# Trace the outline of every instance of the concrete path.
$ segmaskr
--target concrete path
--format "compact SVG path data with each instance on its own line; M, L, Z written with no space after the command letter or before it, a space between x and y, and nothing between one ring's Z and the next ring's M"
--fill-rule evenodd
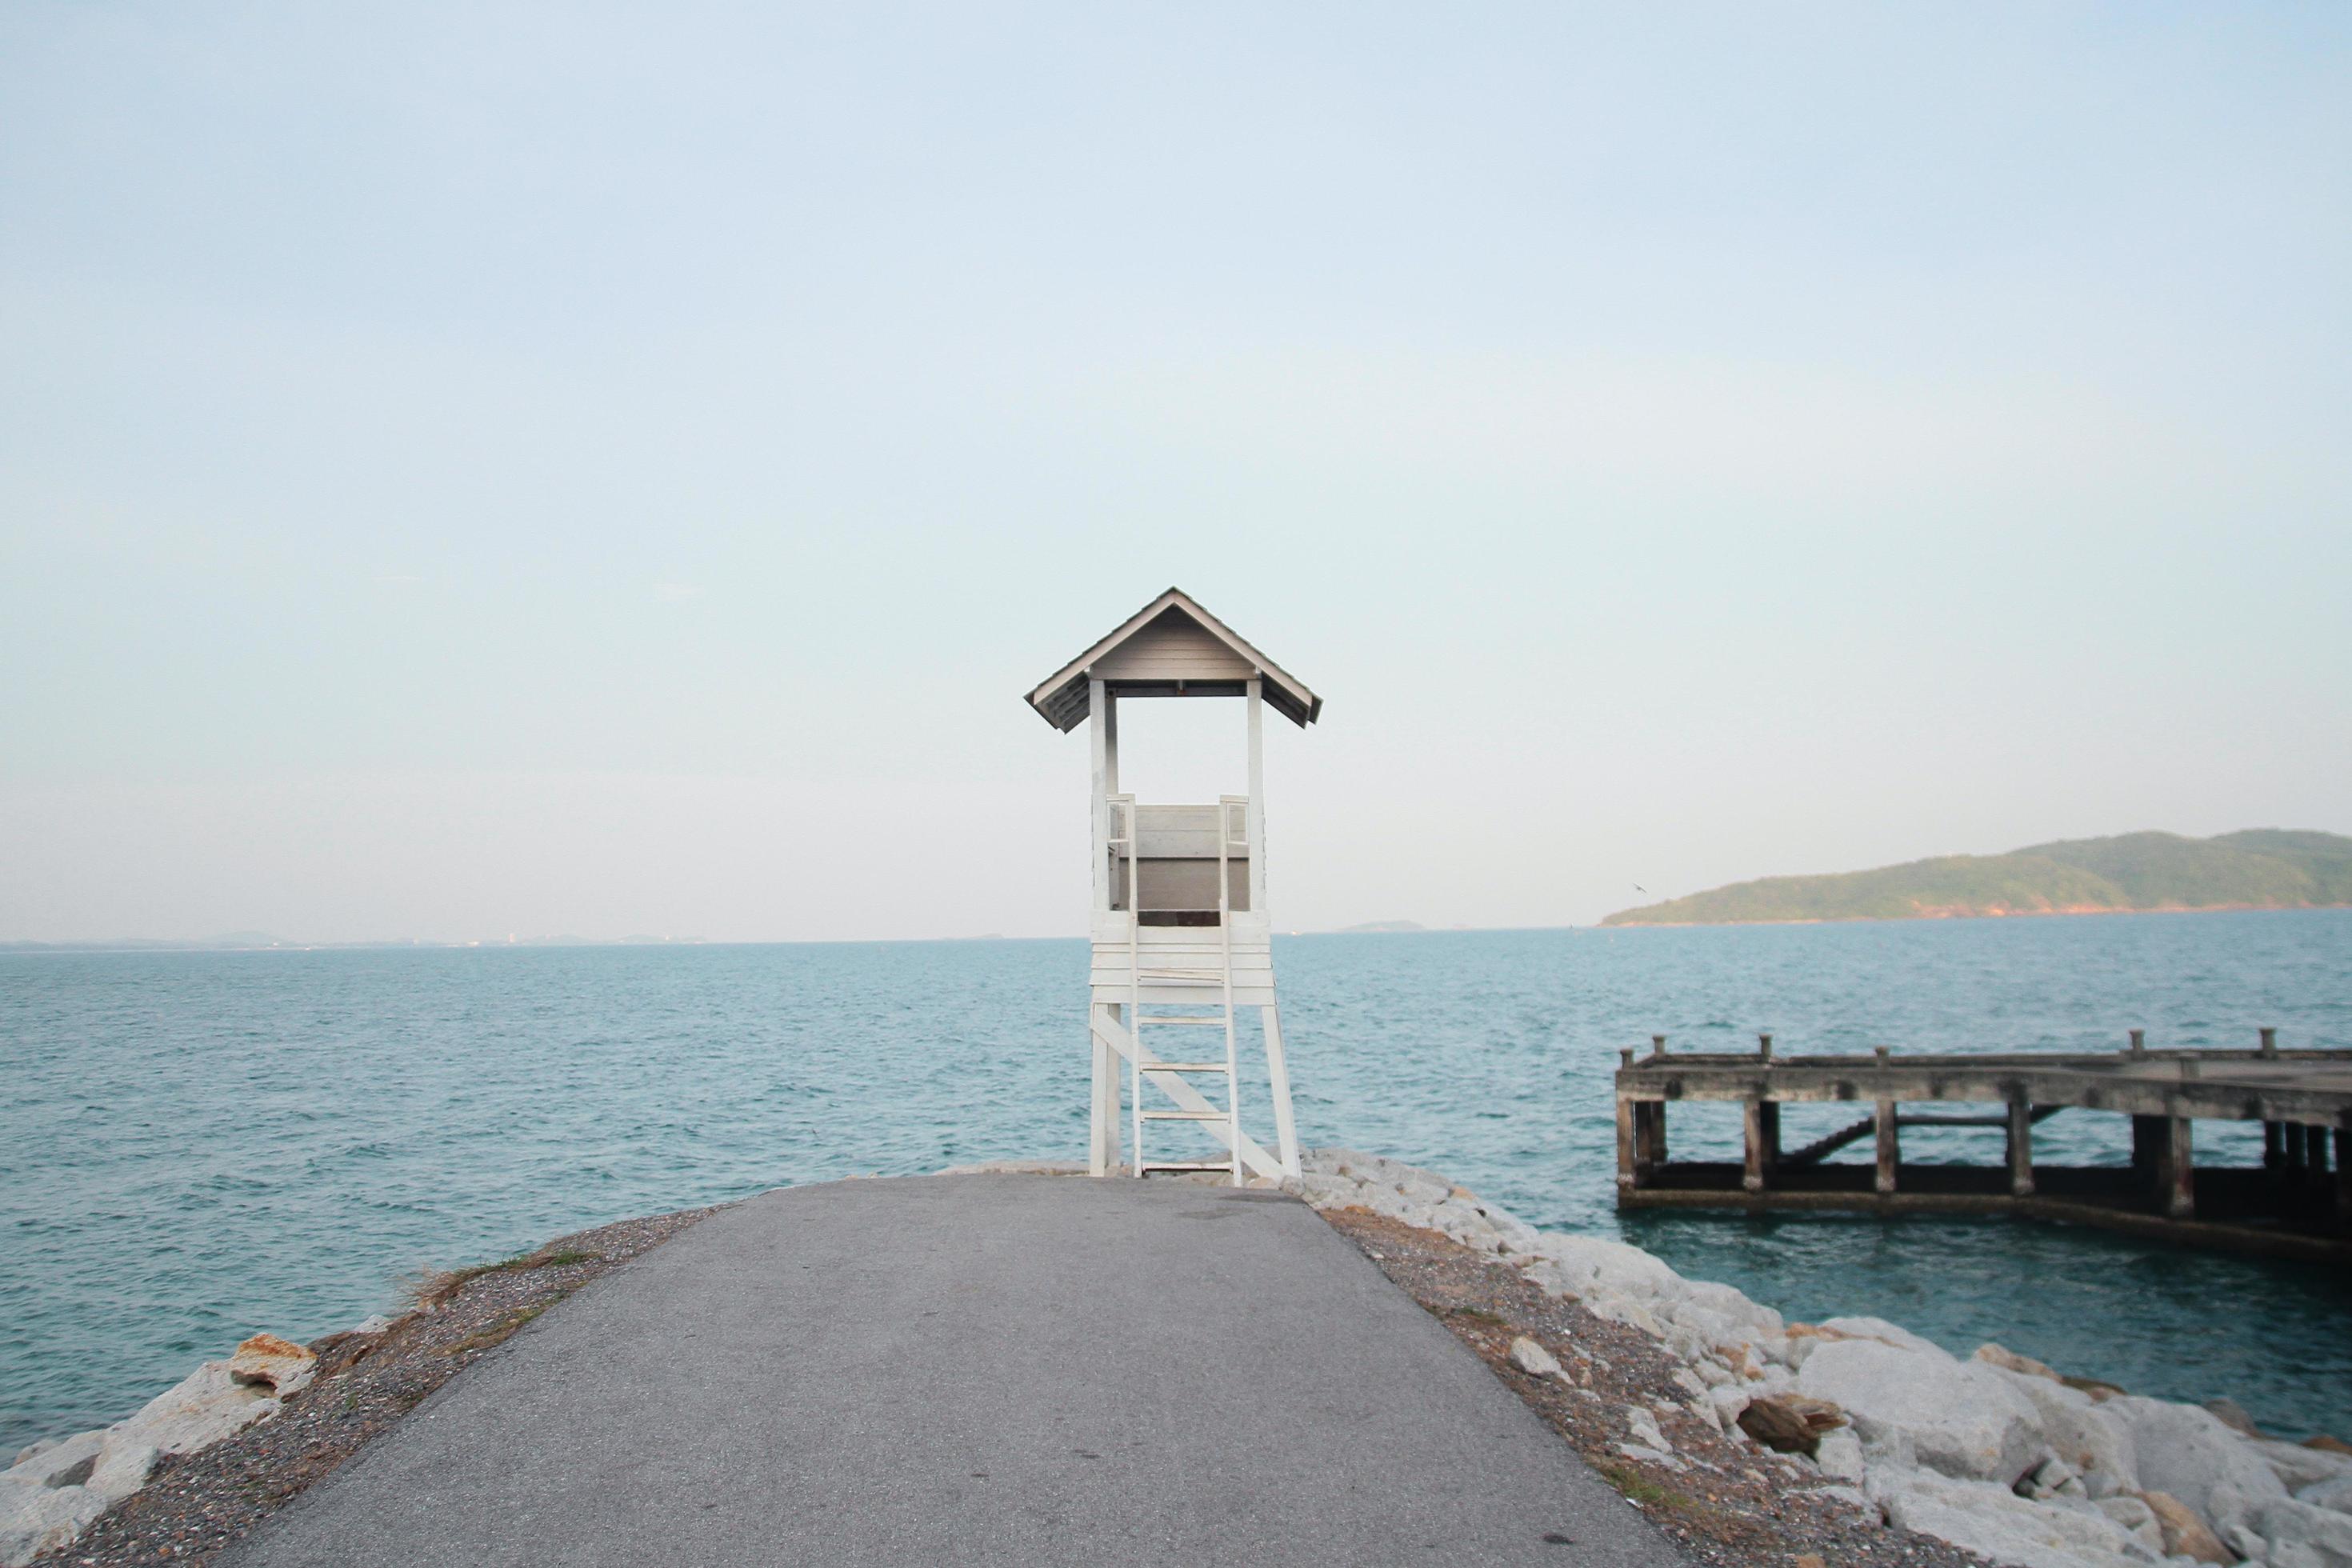
M351 1464L266 1524L228 1561L236 1568L482 1568L509 1564L1097 1564L1286 1568L1402 1563L1672 1565L1684 1560L1456 1341L1306 1206L1271 1193L1070 1177L972 1176L850 1182L773 1192L720 1214L579 1292L438 1392Z

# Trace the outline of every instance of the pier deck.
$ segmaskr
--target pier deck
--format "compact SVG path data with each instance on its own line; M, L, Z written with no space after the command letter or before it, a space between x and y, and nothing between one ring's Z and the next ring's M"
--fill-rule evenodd
M1777 1056L1767 1034L1755 1052L1669 1052L1660 1036L1643 1058L1625 1050L1615 1079L1619 1206L2016 1214L2279 1255L2352 1262L2352 1051L2282 1050L2266 1029L2255 1050L2147 1050L2137 1030L2124 1051L2102 1054ZM2100 1111L2130 1117L2134 1153L2129 1166L2054 1167L2034 1162L2034 1126L2063 1110ZM1743 1163L1671 1162L1667 1154L1666 1108L1676 1102L1736 1102L1744 1108ZM1904 1164L1900 1152L1904 1127L1995 1127L2005 1132L2000 1166ZM2265 1130L2262 1167L2197 1166L2192 1126L2199 1120L2260 1121ZM1866 1113L1827 1136L1794 1151L1780 1147L1780 1105L1851 1102ZM1825 1163L1831 1152L1867 1139L1875 1150L1874 1165Z

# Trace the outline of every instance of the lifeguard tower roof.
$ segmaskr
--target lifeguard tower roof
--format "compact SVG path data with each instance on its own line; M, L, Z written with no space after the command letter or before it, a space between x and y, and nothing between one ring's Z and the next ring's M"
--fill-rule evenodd
M1101 679L1120 696L1244 696L1246 680L1259 679L1264 701L1303 728L1318 718L1321 700L1180 589L1172 586L1034 689L1025 700L1047 721L1066 733L1088 718L1090 679Z

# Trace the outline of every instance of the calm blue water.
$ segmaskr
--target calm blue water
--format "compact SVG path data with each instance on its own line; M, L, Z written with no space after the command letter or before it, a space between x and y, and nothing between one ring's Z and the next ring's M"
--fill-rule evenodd
M311 1338L394 1305L404 1275L504 1255L582 1226L856 1173L915 1173L978 1158L1081 1154L1084 1138L1083 944L1074 942L226 954L0 955L0 1454L37 1436L101 1425L258 1328ZM2026 1223L1616 1218L1610 1077L1618 1047L1662 1031L1693 1048L1774 1030L1781 1050L2108 1048L2144 1026L2153 1045L2251 1044L2258 1024L2278 1025L2287 1044L2352 1047L2352 910L1771 928L1300 937L1276 948L1303 1138L1374 1149L1446 1171L1540 1225L1625 1233L1694 1275L1727 1279L1800 1318L1860 1311L1888 1316L1964 1352L1990 1336L2063 1367L2176 1398L2231 1395L2281 1429L2352 1434L2352 1283L2338 1270L2253 1262ZM2041 1127L2036 1148L2052 1163L2123 1158L2119 1119L2063 1115ZM1736 1110L1678 1108L1675 1152L1736 1148ZM2258 1141L2200 1128L2200 1157L2253 1163ZM1937 1145L1911 1134L1906 1157L1934 1157ZM1792 1107L1790 1144L1817 1130Z

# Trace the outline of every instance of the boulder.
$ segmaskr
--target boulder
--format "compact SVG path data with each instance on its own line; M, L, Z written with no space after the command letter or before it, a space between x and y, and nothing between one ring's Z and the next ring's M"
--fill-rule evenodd
M2032 1568L2136 1568L2146 1561L2147 1549L2124 1527L2090 1503L2044 1504L2019 1498L2000 1483L1958 1479L1927 1471L1882 1472L1874 1468L1871 1490L1889 1523L1946 1541L1999 1563Z
M278 1411L279 1401L259 1387L235 1382L227 1362L205 1363L188 1378L150 1402L116 1429L135 1428L142 1439L163 1453L181 1454L195 1451Z
M1874 1340L1905 1350L1949 1361L1956 1359L1941 1347L1885 1320L1864 1316L1846 1316L1825 1320L1818 1328L1844 1338Z
M2086 1496L2098 1499L2135 1492L2140 1489L2135 1452L2127 1431L2089 1395L2053 1380L2029 1373L2014 1373L1988 1361L1986 1366L2034 1405L2048 1446L2081 1476Z
M1972 1359L2011 1373L2044 1379L2054 1382L2059 1381L2059 1375L2045 1363L2011 1351L1996 1343L1989 1342L1977 1347Z
M2226 1397L2205 1401L2202 1407L2213 1415L2226 1426L2246 1437L2259 1439L2264 1436L2249 1413L2234 1401Z
M1579 1294L1619 1296L1644 1303L1679 1298L1684 1282L1676 1272L1655 1257L1633 1245L1601 1237L1543 1233L1535 1251L1554 1267L1571 1289Z
M1538 1377L1559 1377L1564 1375L1562 1365L1550 1352L1532 1338L1524 1335L1514 1339L1509 1352L1512 1363L1524 1372Z
M2215 1489L2229 1487L2252 1507L2288 1494L2263 1455L2206 1409L2139 1396L2112 1397L2098 1408L2101 1415L2116 1420L2131 1438L2142 1490L2166 1493L2185 1504L2209 1523L2217 1523Z
M2304 1489L2341 1476L2352 1475L2352 1458L2313 1448L2300 1444L2267 1439L2254 1442L2252 1446L2265 1460L2290 1492L2300 1493Z
M1779 1452L1816 1455L1822 1435L1847 1425L1844 1414L1834 1403L1801 1394L1767 1395L1750 1400L1738 1416L1738 1426L1760 1445Z
M1626 1421L1629 1433L1637 1444L1659 1453L1672 1453L1674 1448L1662 1433L1652 1412L1641 1405L1632 1405L1626 1409Z
M2352 1515L2352 1473L2345 1473L2307 1485L2295 1492L2295 1500L2310 1505Z
M2164 1554L2165 1545L2160 1524L2154 1511L2144 1500L2135 1496L2117 1496L2100 1500L2095 1506L2155 1554Z
M2160 1489L2140 1493L2140 1500L2147 1506L2158 1522L2167 1556L2187 1556L2201 1563L2226 1564L2236 1561L2235 1556L2197 1512L2178 1498Z
M2011 1485L2035 1459L2044 1442L2037 1410L1990 1366L1962 1363L1940 1351L1928 1353L1895 1347L1874 1337L1832 1341L1811 1352L1797 1380L1800 1392L1841 1406L1874 1462L1883 1458L1899 1465L1920 1465L1953 1477Z
M1820 1435L1813 1457L1823 1476L1832 1480L1851 1483L1860 1483L1866 1475L1865 1458L1859 1439L1850 1426L1841 1426Z
M29 1458L0 1474L0 1566L16 1568L37 1553L68 1544L112 1503L141 1488L157 1458L156 1447L126 1424L40 1445Z
M2352 1516L2293 1499L2273 1499L2263 1503L2252 1513L2252 1527L2270 1544L2270 1559L2277 1562L2287 1548L2298 1549L2333 1568L2352 1568Z
M245 1386L259 1388L282 1399L308 1384L315 1369L318 1358L307 1348L266 1332L250 1337L239 1344L227 1363L230 1381Z

